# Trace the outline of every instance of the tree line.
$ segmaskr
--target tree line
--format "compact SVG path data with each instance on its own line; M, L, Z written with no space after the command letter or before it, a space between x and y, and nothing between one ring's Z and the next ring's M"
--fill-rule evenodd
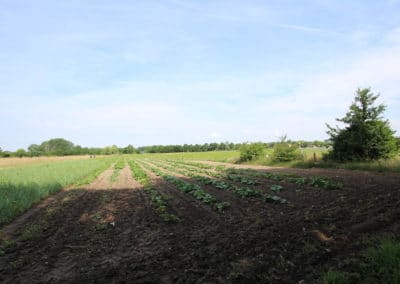
M83 147L65 139L61 138L55 138L43 142L40 144L31 144L26 150L21 148L14 152L10 151L3 151L0 147L0 157L27 157L50 156L86 155L101 155L147 153L166 153L189 152L225 151L239 150L244 145L253 144L248 142L242 143L223 142L219 143L190 144L178 145L159 145L143 146L136 148L131 145L124 147L119 147L115 145L103 147ZM292 141L288 140L288 142L303 148L308 147L329 147L330 143L326 141ZM273 148L277 142L267 142L269 143L257 142L267 148Z

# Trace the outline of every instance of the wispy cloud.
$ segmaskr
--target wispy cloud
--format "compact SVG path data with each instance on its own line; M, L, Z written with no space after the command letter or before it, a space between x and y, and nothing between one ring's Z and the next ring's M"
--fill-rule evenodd
M285 24L281 24L276 26L287 29L300 31L310 33L314 33L328 35L342 35L344 34L339 32L327 30L315 27L304 26L302 25Z

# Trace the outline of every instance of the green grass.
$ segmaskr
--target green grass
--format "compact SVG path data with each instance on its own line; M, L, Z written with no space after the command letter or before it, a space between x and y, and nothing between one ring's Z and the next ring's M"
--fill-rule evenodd
M102 159L68 160L60 162L55 162L46 164L0 169L0 225L10 221L40 200L45 197L60 190L64 187L77 184L82 185L90 182L101 172L111 164L113 158L106 158Z
M358 268L354 272L350 273L330 270L323 275L323 283L328 284L363 283L371 284L375 283L400 284L400 243L392 240L383 239L376 247L371 247L366 250L362 256L362 258Z
M400 172L400 155L396 157L391 159L373 161L359 162L346 162L342 163L330 161L325 161L319 160L315 163L311 161L298 162L294 162L293 165L294 167L309 168L313 167L326 168L335 168L353 170L375 171L380 172Z
M255 165L259 165L294 168L331 168L355 170L375 171L382 172L400 172L400 155L397 155L395 158L383 160L359 162L345 162L323 161L323 155L329 152L326 148L305 148L300 150L303 156L303 160L298 160L286 162L277 162L272 160L272 149L266 149L263 155L255 160L246 162L243 164ZM314 161L314 152L316 157L316 161Z

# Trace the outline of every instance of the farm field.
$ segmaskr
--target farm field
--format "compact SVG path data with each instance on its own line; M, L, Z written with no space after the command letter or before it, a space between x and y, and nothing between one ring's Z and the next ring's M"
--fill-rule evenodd
M154 282L241 283L246 282L273 283L322 283L329 270L351 272L353 277L362 280L363 275L357 275L366 248L378 245L382 239L396 239L400 234L400 175L396 173L379 173L330 169L294 169L222 163L230 158L227 153L217 155L210 161L198 152L189 157L178 154L162 155L121 155L108 158L64 161L0 169L1 194L14 198L9 204L18 204L23 197L14 193L23 188L47 189L29 205L17 206L21 211L14 212L14 206L0 206L2 212L0 255L0 282L11 283L28 281L39 282L124 282L145 283ZM15 218L39 199L44 199L23 214Z

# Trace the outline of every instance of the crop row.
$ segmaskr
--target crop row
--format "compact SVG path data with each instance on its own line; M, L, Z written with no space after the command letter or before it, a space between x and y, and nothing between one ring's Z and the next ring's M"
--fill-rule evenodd
M234 175L219 171L213 171L209 170L210 165L207 165L207 169L206 171L203 167L199 168L195 167L200 163L194 163L190 166L186 165L189 163L181 164L180 162L172 161L165 161L168 163L174 166L178 167L183 168L191 172L203 173L209 176L216 177L214 178L224 179L243 184L249 186L256 186L262 184L260 181L250 178L247 176ZM213 170L215 167L211 166Z
M116 182L116 180L117 180L121 170L125 167L125 160L121 158L120 159L119 158L115 164L114 163L113 171L112 175L110 177L110 181L112 182Z
M343 188L343 184L341 182L330 179L325 177L319 176L315 176L308 178L293 174L283 173L260 172L252 169L243 169L227 168L224 166L217 166L205 165L207 169L216 171L216 172L225 174L225 178L232 179L230 180L236 179L231 175L242 175L267 179L277 181L283 181L295 184L299 186L309 186L318 188L333 189L339 189ZM194 167L198 167L204 169L204 164L193 162L189 162L173 161L177 164L182 164ZM211 174L212 175L211 171L207 171ZM237 180L240 181L240 176Z
M282 203L288 203L287 200L276 195L266 194L263 195L259 190L246 187L239 187L233 184L220 179L221 175L219 175L217 179L201 175L198 175L195 169L189 169L187 168L183 169L180 167L159 162L152 161L152 163L160 167L173 172L179 173L192 178L198 182L203 185L210 185L218 189L231 191L238 195L242 198L249 197L264 197L264 200L270 202L272 201ZM255 185L255 181L250 184ZM203 173L204 171L199 170Z
M163 195L158 192L156 188L151 185L151 181L149 177L143 169L134 161L131 159L128 163L131 170L132 176L134 179L144 186L144 191L148 194L153 205L157 209L155 209L159 216L165 221L179 221L179 218L175 215L168 212L167 207L167 198Z
M146 164L142 162L142 165L164 179L168 182L172 184L180 191L187 194L191 195L203 203L207 204L211 206L219 211L222 211L231 205L227 202L222 202L218 201L215 197L205 191L198 185L193 183L187 182L172 175L169 175L150 165L151 164Z

